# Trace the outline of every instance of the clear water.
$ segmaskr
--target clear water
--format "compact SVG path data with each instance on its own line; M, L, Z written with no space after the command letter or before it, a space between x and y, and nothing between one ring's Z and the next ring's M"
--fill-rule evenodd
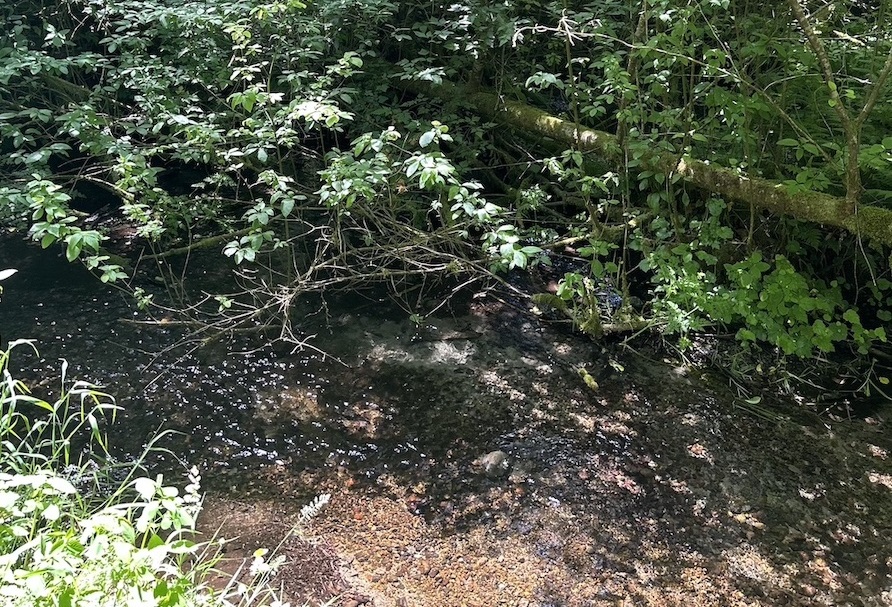
M297 354L245 342L216 342L200 349L169 348L183 336L171 326L133 326L119 320L143 318L123 295L102 285L52 250L44 252L9 238L0 239L0 268L16 267L20 273L5 281L0 310L1 339L36 339L39 356L20 348L12 364L40 395L56 390L61 358L69 362L69 376L94 381L116 396L124 411L110 435L121 456L136 454L161 429L177 431L160 442L171 454L158 453L151 462L160 469L176 469L178 459L201 467L206 488L237 493L302 497L352 484L405 501L410 510L451 530L485 523L495 532L524 538L541 557L556 561L579 558L569 548L584 539L584 562L566 561L587 575L620 576L655 563L671 571L705 562L716 571L741 571L738 587L748 596L761 596L767 582L756 587L736 554L759 554L777 577L779 598L803 580L828 604L844 604L853 597L874 595L885 587L891 565L886 538L892 534L892 491L874 479L891 478L892 444L885 426L773 423L744 416L734 406L735 394L726 386L683 374L660 362L617 353L518 313L490 298L416 326L399 310L371 300L331 299L328 325L309 318L307 329L331 358L310 350ZM479 457L499 449L509 456L511 472L496 478L480 473ZM583 364L602 384L596 393L585 386L575 370ZM833 578L828 582L814 565L816 557L829 562Z

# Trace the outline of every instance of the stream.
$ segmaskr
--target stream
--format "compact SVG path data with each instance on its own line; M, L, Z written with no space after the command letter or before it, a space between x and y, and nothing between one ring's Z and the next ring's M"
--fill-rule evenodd
M190 352L180 348L158 355L181 337L173 327L138 327L120 320L144 318L125 296L65 261L54 248L46 252L9 237L0 238L0 268L15 267L20 272L4 282L0 311L1 339L35 339L39 355L18 347L10 367L40 395L57 387L61 359L68 360L68 376L100 384L123 408L110 436L120 457L134 457L161 430L172 430L149 461L160 470L176 470L176 459L199 466L215 517L240 512L249 537L251 518L286 517L321 492L332 493L332 503L314 527L340 565L328 590L342 595L344 605L581 607L591 605L892 605L892 436L892 406L885 405L865 419L830 421L787 401L766 404L782 416L772 421L747 414L733 390L721 380L651 355L602 346L488 296L474 298L416 326L405 313L383 302L343 297L306 322L317 350L252 349L251 343L220 342ZM301 582L301 593L323 600L324 587ZM600 383L595 391L579 377L581 365Z

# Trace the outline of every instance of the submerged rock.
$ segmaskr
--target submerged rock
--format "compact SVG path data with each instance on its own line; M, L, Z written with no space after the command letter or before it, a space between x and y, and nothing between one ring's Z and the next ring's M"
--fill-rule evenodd
M497 478L507 475L509 468L508 454L501 450L497 450L486 454L474 461L474 464L479 467L480 471L490 478Z

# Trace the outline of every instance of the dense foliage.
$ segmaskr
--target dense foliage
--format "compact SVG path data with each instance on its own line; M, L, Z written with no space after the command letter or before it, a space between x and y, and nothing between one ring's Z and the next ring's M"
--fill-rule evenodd
M730 328L741 343L766 343L791 356L833 352L842 343L863 354L885 340L891 293L886 233L892 196L891 14L884 3L871 0L769 3L718 0L570 3L540 2L395 3L382 0L258 1L11 0L0 8L7 27L0 35L0 217L7 226L26 230L45 247L62 242L69 260L81 259L104 280L130 287L143 305L160 304L140 270L164 275L182 310L220 330L275 325L277 338L302 342L293 311L305 293L385 284L417 319L437 308L443 294L509 270L555 265L557 288L535 301L562 310L591 334L650 326L681 337L710 326ZM239 287L190 299L180 281L189 256L202 249L219 250L233 262ZM793 202L771 215L739 185L754 177L768 179ZM581 144L582 129L597 129L615 136L614 152L599 154ZM543 111L574 125L576 142L553 137ZM500 112L510 106L515 115L508 130ZM681 168L701 159L699 176Z

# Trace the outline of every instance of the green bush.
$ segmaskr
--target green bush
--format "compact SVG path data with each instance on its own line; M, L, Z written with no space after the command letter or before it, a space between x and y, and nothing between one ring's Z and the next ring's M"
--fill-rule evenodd
M777 347L784 354L806 358L818 353L834 352L836 344L848 341L863 355L876 342L885 342L887 338L884 327L865 328L858 311L847 304L839 284L835 281L827 284L798 272L783 254L766 261L759 250L738 263L725 265L726 283L719 284L714 273L689 245L679 245L670 250L664 248L648 257L649 268L654 269L655 292L659 295L654 304L654 318L663 319L666 333L682 335L683 343L688 333L712 325L737 328L736 339L743 344L763 343Z

